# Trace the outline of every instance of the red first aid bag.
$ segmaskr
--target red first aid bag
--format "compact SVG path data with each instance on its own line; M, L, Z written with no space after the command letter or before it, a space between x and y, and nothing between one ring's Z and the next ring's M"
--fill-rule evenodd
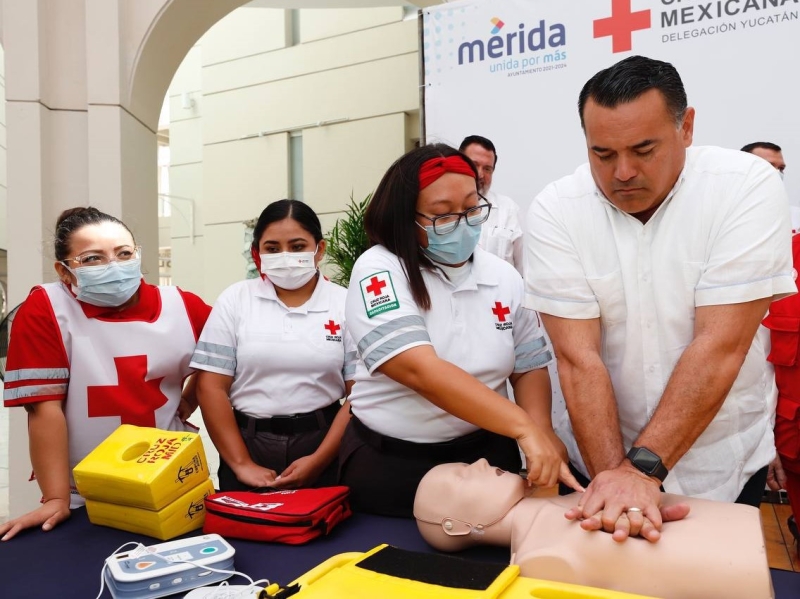
M247 491L234 491L211 494L205 498L205 522L203 528L204 533L214 533L226 537L300 545L320 536L327 535L334 526L352 514L348 500L349 488L344 486L289 490L279 490L262 493Z

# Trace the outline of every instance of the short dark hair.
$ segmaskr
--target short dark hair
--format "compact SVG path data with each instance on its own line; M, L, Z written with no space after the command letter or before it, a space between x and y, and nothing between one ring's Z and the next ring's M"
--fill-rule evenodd
M777 152L781 152L782 148L776 144L769 142L758 141L747 144L741 148L741 151L751 153L755 149L760 148L770 150Z
M86 226L100 224L106 222L117 223L130 233L132 238L134 237L127 225L117 218L101 211L94 207L76 207L64 210L57 219L54 240L54 252L56 260L60 262L67 258L71 250L71 238L74 233Z
M259 240L268 226L273 223L289 218L295 221L312 236L317 244L323 239L321 224L317 215L307 204L298 200L288 199L283 199L271 203L261 213L254 228L252 247L258 251Z
M597 73L586 82L579 95L578 108L582 127L585 131L584 110L587 101L591 99L599 105L608 108L614 108L620 104L631 102L649 90L656 89L662 94L668 109L672 114L677 126L681 124L687 108L687 96L681 79L675 67L669 63L641 56L631 56Z
M364 225L371 245L381 245L398 257L408 280L412 295L417 305L424 310L430 310L431 302L420 268L434 268L433 264L423 253L417 240L416 207L420 191L419 174L421 166L427 161L433 158L460 155L473 171L477 187L478 174L473 164L463 153L445 144L432 144L416 148L405 154L391 165L381 180L367 208L364 219Z
M496 166L498 158L496 149L492 141L485 137L477 135L472 135L465 137L459 146L458 150L463 153L469 145L476 144L493 153L495 157L494 164Z

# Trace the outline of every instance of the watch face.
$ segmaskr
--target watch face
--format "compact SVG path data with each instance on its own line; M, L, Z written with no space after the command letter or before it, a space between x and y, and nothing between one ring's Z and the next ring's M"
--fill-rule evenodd
M660 464L661 460L657 455L645 448L636 448L636 453L632 460L641 470L648 474L653 474Z

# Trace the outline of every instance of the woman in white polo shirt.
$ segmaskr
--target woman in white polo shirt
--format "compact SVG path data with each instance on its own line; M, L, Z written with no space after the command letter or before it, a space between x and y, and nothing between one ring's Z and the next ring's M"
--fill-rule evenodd
M321 486L335 483L338 444L349 416L349 406L338 401L347 395L351 384L346 382L354 366L355 352L346 333L344 306L346 291L322 277L317 267L326 250L319 219L310 207L297 200L279 200L266 207L256 223L251 253L263 277L236 283L222 293L215 304L190 364L198 370L198 399L208 431L220 454L219 481L220 490L240 490L266 486L278 487Z
M526 455L529 482L550 487L560 479L579 490L564 461L565 450L550 426L550 381L546 367L553 359L536 313L523 308L523 281L513 266L475 246L491 207L477 192L477 172L467 157L451 147L439 144L415 149L396 161L383 177L366 212L365 225L372 247L355 263L347 298L346 317L360 356L350 400L353 417L344 434L340 452L340 482L349 486L355 508L395 516L411 516L416 485L428 469L441 462L472 462L482 457L503 470L520 471L519 446ZM517 404L507 398L506 384L510 379Z

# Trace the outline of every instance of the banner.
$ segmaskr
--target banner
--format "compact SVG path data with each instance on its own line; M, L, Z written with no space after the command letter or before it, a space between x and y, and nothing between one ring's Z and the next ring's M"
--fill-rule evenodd
M524 215L532 199L546 184L569 173L586 160L586 148L577 110L578 91L594 73L636 53L674 64L683 80L690 103L696 110L694 145L715 145L737 149L752 141L768 141L781 145L787 166L785 179L791 203L800 207L800 85L797 62L800 55L800 0L461 0L423 10L423 34L426 142L442 141L457 146L467 134L488 136L497 146L498 162L492 188L518 201Z

